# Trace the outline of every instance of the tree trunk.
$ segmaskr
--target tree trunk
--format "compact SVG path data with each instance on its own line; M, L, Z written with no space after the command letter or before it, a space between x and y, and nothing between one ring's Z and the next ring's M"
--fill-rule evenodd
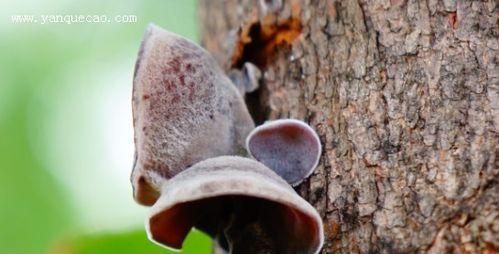
M228 1L200 0L202 42L227 71L240 68L246 62L253 62L263 73L260 89L246 97L250 109L258 124L267 119L294 118L306 121L318 132L324 149L320 164L313 175L295 190L319 210L324 222L326 241L322 253L495 253L499 247L499 187L498 183L499 161L498 129L499 125L499 46L498 9L496 1L433 0L323 1L236 0Z

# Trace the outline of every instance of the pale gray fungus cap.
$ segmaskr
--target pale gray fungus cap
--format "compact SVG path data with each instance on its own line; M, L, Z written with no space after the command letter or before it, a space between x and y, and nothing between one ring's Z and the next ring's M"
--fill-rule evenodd
M291 185L295 186L299 184L311 174L317 166L321 155L321 144L318 136L314 130L307 124L301 121L292 119L279 119L281 120L270 121L254 129L249 135L246 140L246 146L250 155L274 171Z
M324 240L322 220L316 210L293 190L284 180L263 164L251 159L233 156L222 156L205 160L178 174L163 185L161 196L152 208L152 212L146 222L147 233L151 240L165 247L178 250L182 248L183 241L192 227L198 228L217 239L233 253L242 253L232 248L237 248L233 242L238 240L238 236L243 237L268 238L275 253L319 253ZM251 234L243 235L246 230L251 230ZM224 232L230 232L229 236L223 236ZM257 237L253 232L258 232Z
M132 104L136 154L131 180L134 190L134 197L137 202L146 205L153 205L159 196L162 183L192 165L205 159L223 155L245 155L244 139L255 126L247 109L242 96L208 52L193 42L187 39L151 24L145 33L139 52L134 74Z

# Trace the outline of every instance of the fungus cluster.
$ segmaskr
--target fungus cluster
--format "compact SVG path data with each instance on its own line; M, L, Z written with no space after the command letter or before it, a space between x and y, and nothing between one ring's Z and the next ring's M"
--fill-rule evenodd
M132 100L136 153L131 180L135 199L140 204L152 206L150 215L146 221L146 228L149 238L154 242L171 249L181 249L184 239L193 226L216 239L218 246L231 253L318 253L323 243L323 225L319 215L315 209L295 192L291 186L297 185L312 173L317 165L321 150L319 139L314 131L305 123L295 120L276 120L255 128L244 102L242 92L250 89L237 88L216 63L209 53L193 42L151 24L145 33L140 49L134 75ZM250 88L256 81L251 80ZM243 87L249 84L238 84Z

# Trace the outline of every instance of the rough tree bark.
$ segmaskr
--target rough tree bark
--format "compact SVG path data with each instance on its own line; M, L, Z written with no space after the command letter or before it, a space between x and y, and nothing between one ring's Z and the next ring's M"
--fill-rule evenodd
M227 70L240 68L244 62L252 62L262 69L261 88L246 99L258 123L266 119L293 118L308 121L319 133L324 149L319 167L311 177L297 188L298 192L318 209L324 220L327 240L322 253L414 253L495 253L499 247L499 187L498 183L499 155L498 129L499 125L499 52L498 3L494 1L435 0L321 1L238 0L226 1L201 0L199 8L203 44Z

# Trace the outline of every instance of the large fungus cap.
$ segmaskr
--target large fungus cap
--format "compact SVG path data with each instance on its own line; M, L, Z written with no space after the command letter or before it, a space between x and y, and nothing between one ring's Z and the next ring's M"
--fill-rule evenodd
M181 249L183 241L190 230L195 227L218 239L221 245L234 253L250 253L254 250L260 251L264 248L274 253L318 253L323 243L323 227L321 219L316 210L296 193L286 182L263 164L250 159L232 156L223 156L205 160L178 174L167 182L161 190L161 196L152 208L152 212L146 223L147 232L151 240L163 246L173 249Z
M208 158L224 155L245 154L244 140L254 126L243 99L234 85L226 76L209 53L192 41L153 25L149 25L142 42L135 67L132 104L135 135L136 158L131 179L134 189L134 196L137 202L151 206L159 196L159 189L162 183L195 163Z

